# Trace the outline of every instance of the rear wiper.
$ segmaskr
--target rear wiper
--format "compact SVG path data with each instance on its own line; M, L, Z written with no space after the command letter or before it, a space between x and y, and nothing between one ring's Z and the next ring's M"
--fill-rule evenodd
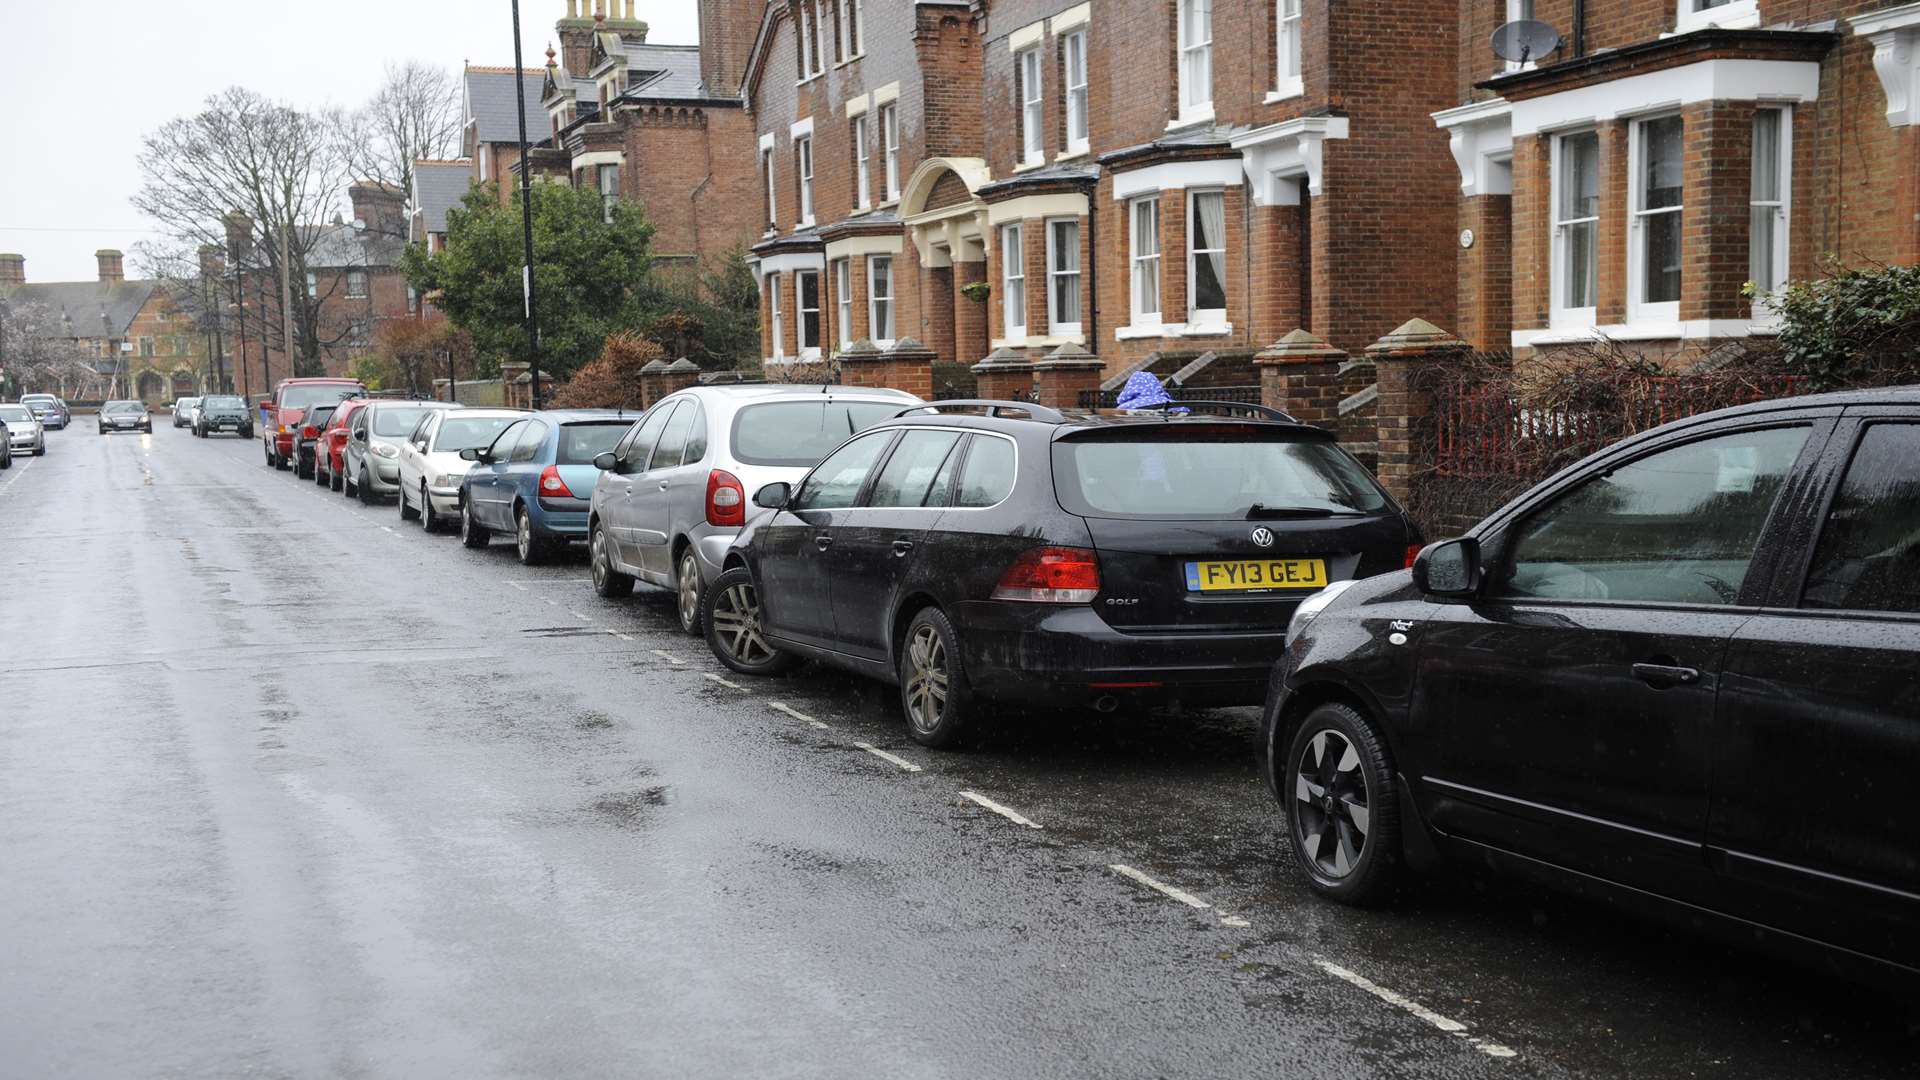
M1268 506L1256 503L1251 506L1246 516L1248 520L1295 518L1317 518L1334 516L1340 512L1322 507L1286 506Z

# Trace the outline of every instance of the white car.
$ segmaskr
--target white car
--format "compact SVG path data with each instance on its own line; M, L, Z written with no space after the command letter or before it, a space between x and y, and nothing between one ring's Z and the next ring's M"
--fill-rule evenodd
M192 427L196 422L202 398L196 396L180 398L173 403L173 428Z
M426 413L399 448L397 478L399 515L405 521L418 517L427 531L435 531L458 520L461 480L472 464L459 456L462 450L488 447L506 427L528 414L522 411L499 409L435 409Z

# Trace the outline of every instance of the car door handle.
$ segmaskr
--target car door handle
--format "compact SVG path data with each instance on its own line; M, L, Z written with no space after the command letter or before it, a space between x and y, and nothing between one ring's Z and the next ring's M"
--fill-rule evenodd
M814 541L815 545L818 550L824 551L833 545L833 537L829 535L815 535Z
M1700 677L1700 672L1696 669L1675 664L1645 662L1632 664L1632 671L1635 677L1653 688L1660 689L1696 683Z
M907 540L896 540L892 542L892 550L895 557L904 557L908 555L914 547L914 542Z
M670 488L670 484L667 482L660 482L659 485L659 490L664 491L668 490Z

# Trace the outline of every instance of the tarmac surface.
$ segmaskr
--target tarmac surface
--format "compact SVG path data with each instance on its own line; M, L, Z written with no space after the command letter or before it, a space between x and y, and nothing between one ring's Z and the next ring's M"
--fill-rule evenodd
M933 753L910 742L890 690L812 667L764 682L729 674L675 625L667 593L600 601L580 556L523 568L504 539L483 552L264 466L259 442L194 439L159 414L153 435L96 436L89 420L50 436L50 452L0 476L0 858L0 1076L1190 1077L1901 1077L1920 1069L1920 1012L1879 992L1513 883L1457 875L1425 882L1392 907L1360 912L1319 901L1295 880L1277 812L1255 772L1256 713L1004 716L970 752Z

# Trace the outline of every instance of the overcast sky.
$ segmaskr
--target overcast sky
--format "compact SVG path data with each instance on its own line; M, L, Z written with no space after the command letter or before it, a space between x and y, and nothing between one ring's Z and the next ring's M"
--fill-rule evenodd
M151 226L128 203L139 182L135 164L141 136L171 118L195 111L206 96L235 83L296 105L355 104L373 92L388 61L414 58L458 71L464 61L502 66L512 64L511 0L0 0L0 40L7 43L8 60L0 68L0 251L24 254L29 281L93 280L96 249L131 249ZM697 44L696 0L639 0L635 13L650 25L649 40L665 44ZM566 0L521 0L524 59L529 67L541 64Z

